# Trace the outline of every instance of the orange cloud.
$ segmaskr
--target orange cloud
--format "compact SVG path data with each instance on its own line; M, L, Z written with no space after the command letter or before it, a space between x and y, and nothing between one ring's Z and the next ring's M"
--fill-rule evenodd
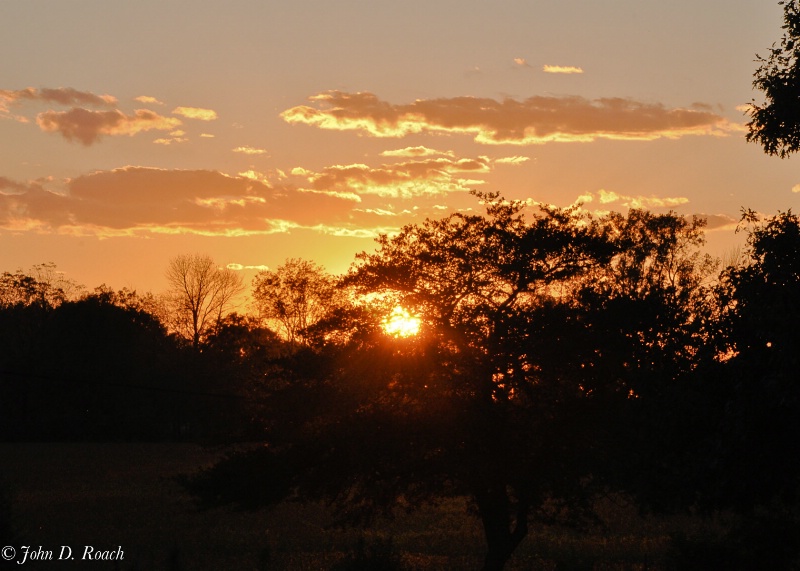
M736 228L739 222L739 220L724 214L711 215L701 214L698 217L706 220L706 230L710 231L717 230L732 230Z
M543 65L543 70L545 73L562 74L581 74L585 71L582 68L573 66L571 66Z
M154 129L170 131L180 125L181 121L175 118L168 118L148 110L136 110L131 117L118 110L102 111L92 111L81 108L74 108L66 112L47 111L37 115L37 123L44 132L59 132L69 141L77 140L88 146L99 140L105 135L134 135L140 132Z
M46 111L36 116L36 122L42 130L50 133L59 132L69 141L77 140L87 146L98 141L105 135L134 135L140 132L155 129L166 131L171 131L181 124L180 120L162 116L155 112L144 109L137 109L133 115L126 115L121 111L117 110L109 111L92 111L76 107L68 111Z
M187 107L178 107L173 109L172 113L178 115L191 119L194 119L204 121L210 121L218 119L217 113L214 110L201 108Z
M417 146L413 147L408 147L401 149L382 151L380 156L395 157L419 157L441 155L452 157L455 154L451 151L440 151L422 146Z
M339 165L331 166L318 173L299 168L293 170L293 175L305 177L311 186L310 190L338 193L408 198L414 196L431 196L454 192L468 191L475 186L485 183L481 180L469 179L458 177L460 173L483 174L491 171L491 163L485 156L474 159L457 159L441 158L410 161L373 167L363 164Z
M166 234L192 233L201 235L236 236L282 232L295 228L324 229L327 225L356 232L359 225L349 219L353 202L323 194L309 194L288 186L276 187L265 182L244 177L226 175L217 171L194 170L190 171L135 167L126 167L109 171L101 171L77 177L68 182L62 192L57 193L46 190L39 182L21 183L0 177L0 229L80 235L125 236L153 233Z
M40 89L30 88L14 91L8 90L0 90L0 99L7 104L18 102L23 100L40 101L65 105L88 105L104 107L114 107L117 103L117 99L110 95L97 95L90 92L80 91L70 88L44 88Z
M500 164L519 165L524 163L530 161L530 157L520 156L513 156L509 157L505 157L494 160L496 164Z
M269 153L264 149L255 148L248 146L239 146L241 147L234 148L232 152L240 153L248 155L261 155Z
M612 191L601 189L596 193L590 192L582 195L577 198L576 203L586 204L595 202L596 199L601 205L617 204L627 208L661 208L677 206L689 203L689 199L685 197L657 197L652 195L648 197L642 196L632 196L622 195Z
M589 142L597 139L648 140L663 138L677 138L688 135L725 135L733 128L725 118L712 112L695 109L670 109L660 104L649 104L621 98L606 98L591 100L576 96L556 97L535 96L522 101L507 99L500 101L486 98L464 97L418 100L410 104L396 105L379 100L374 94L330 91L309 98L314 106L304 105L291 108L282 113L281 117L290 124L304 124L332 130L357 131L376 137L400 137L421 133L471 134L478 143L528 145L552 142Z
M134 99L135 101L146 104L164 105L165 104L157 99L156 97L146 96L142 95L144 96L139 96Z

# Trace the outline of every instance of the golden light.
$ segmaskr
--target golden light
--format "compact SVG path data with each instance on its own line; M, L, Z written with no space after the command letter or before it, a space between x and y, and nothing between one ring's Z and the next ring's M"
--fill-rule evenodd
M383 322L383 328L386 333L398 337L407 337L415 335L419 332L421 321L418 317L413 316L405 309L398 306L392 312Z

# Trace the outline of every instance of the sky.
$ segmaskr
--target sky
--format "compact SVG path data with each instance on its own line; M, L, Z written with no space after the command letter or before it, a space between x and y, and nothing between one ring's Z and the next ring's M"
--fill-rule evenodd
M782 8L775 2L760 0L526 0L371 0L84 1L0 0L0 271L13 271L48 262L90 290L99 285L159 293L168 287L164 275L170 259L181 254L210 254L219 265L239 271L248 286L256 272L298 257L313 260L334 273L345 272L359 251L374 251L374 236L457 211L483 211L470 189L501 192L504 198L566 206L581 202L586 210L600 214L635 207L707 217L707 250L715 256L728 257L745 236L734 231L743 206L768 215L800 206L800 159L768 157L757 144L745 142L746 104L764 99L752 86L756 54L764 55L781 34Z

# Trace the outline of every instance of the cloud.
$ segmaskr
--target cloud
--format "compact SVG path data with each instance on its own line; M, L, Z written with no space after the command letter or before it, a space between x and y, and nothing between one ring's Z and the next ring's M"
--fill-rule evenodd
M214 110L201 108L187 107L178 107L173 109L172 113L182 116L186 118L204 121L210 121L218 119L217 113Z
M505 157L494 160L496 164L500 164L519 165L526 162L530 161L530 157L520 156L513 156L509 157Z
M657 103L645 103L623 98L604 98L592 100L577 96L552 97L536 96L520 101L508 98L502 101L487 98L463 97L417 100L411 104L397 105L382 101L372 93L349 93L338 91L330 91L310 97L311 104L293 107L280 114L289 124L304 124L332 130L356 131L377 137L402 137L413 134L430 133L469 134L479 143L529 145L553 142L587 142L599 139L634 140L652 140L662 138L677 138L688 135L725 135L734 128L726 119L714 113L695 109L669 108Z
M321 172L315 172L300 168L294 169L292 174L305 177L310 186L310 190L349 194L407 198L417 196L432 196L455 192L465 192L476 186L484 183L484 181L460 177L465 173L472 175L486 174L492 167L491 161L485 157L474 159L428 158L423 160L409 161L372 167L364 164L336 165L327 167Z
M731 230L736 228L739 222L739 220L724 214L711 215L699 214L698 217L706 220L706 230L710 231L717 230Z
M55 103L67 106L72 105L86 105L104 107L116 107L117 99L110 95L97 95L90 92L76 90L72 88L61 88L47 88L38 89L30 88L15 91L7 90L0 90L0 100L6 104L11 104L26 100L31 101L40 101L50 103Z
M585 72L582 68L573 66L567 66L547 65L547 64L543 66L543 70L545 73L560 74L581 74Z
M605 206L614 204L627 208L636 209L645 208L643 209L673 207L689 203L689 199L685 197L657 197L652 195L647 197L641 195L637 196L622 195L612 191L601 189L595 193L591 192L583 194L576 199L575 204L579 203L584 204L597 202L601 205Z
M417 146L413 147L408 147L401 149L382 151L380 156L393 157L420 157L441 155L446 156L453 157L454 153L451 151L440 151L422 146Z
M236 271L250 270L267 271L270 269L268 265L245 265L237 263L228 263L225 268Z
M793 193L800 193L800 184L796 184L791 189Z
M164 117L152 111L140 109L135 111L133 115L127 115L118 110L102 111L93 111L81 108L75 108L65 112L48 111L41 113L37 116L37 123L44 132L59 132L69 141L77 140L87 146L96 142L106 135L134 135L140 132L154 129L159 130L171 131L181 124L180 119Z
M514 64L519 67L529 68L531 67L524 58L520 58L518 57L513 60Z
M269 152L264 149L255 148L248 146L241 146L231 150L236 153L240 153L248 155L261 155L266 154Z
M349 219L353 202L330 195L304 193L290 186L276 186L263 181L206 170L174 170L140 167L127 167L108 171L99 171L74 178L58 193L47 190L39 182L21 183L0 177L0 228L6 230L79 235L120 236L155 234L193 234L213 236L239 236L284 232L296 228L320 229L327 225L336 226L338 232L345 228L356 231L359 226L358 221Z
M141 95L135 98L135 101L146 104L163 105L165 104L154 97Z

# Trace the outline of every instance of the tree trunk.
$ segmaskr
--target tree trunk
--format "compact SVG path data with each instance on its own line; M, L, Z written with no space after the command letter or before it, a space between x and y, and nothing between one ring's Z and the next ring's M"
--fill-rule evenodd
M510 499L506 485L496 485L484 486L475 493L475 498L484 530L487 546L487 550L482 571L502 571L514 551L528 533L528 517L529 505L525 498L521 497L514 502Z

